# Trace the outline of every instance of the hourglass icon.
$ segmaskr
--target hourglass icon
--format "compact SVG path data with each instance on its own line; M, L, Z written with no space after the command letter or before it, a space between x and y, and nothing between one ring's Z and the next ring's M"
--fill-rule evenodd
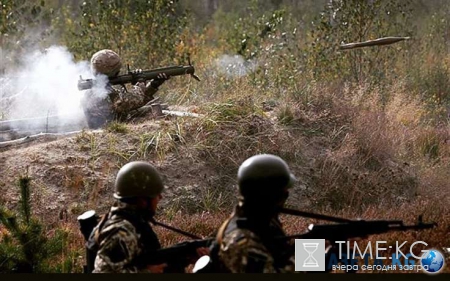
M319 243L303 243L303 246L306 252L308 252L308 256L306 260L304 261L303 266L306 267L319 267L318 261L313 257L313 253L316 251L317 251Z

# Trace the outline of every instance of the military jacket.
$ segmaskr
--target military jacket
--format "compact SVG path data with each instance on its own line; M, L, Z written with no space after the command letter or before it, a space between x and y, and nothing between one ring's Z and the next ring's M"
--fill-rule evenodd
M120 202L119 205L112 207L110 212L107 216L94 230L90 239L94 239L97 246L97 254L95 260L95 267L93 273L131 273L148 272L146 269L146 258L152 252L161 248L160 243L155 233L148 222L135 210Z
M153 95L158 91L152 87L146 88L143 84L139 85L135 85L129 90L119 85L113 86L108 83L104 89L90 89L85 92L81 101L81 105L84 111L89 127L94 129L99 128L109 122L116 120L123 121L131 111L143 106L151 100L153 99Z
M294 246L282 239L276 239L276 237L286 236L279 221L274 219L271 224L267 226L260 226L242 217L234 216L225 222L218 234L216 249L217 253L212 248L212 256L213 264L216 264L216 271L222 272L241 273L271 273L294 272L295 267L294 258Z

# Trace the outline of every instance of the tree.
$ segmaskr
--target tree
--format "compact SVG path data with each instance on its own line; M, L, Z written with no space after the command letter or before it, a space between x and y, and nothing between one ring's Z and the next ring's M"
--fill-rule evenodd
M63 229L57 228L53 236L49 236L44 227L32 214L30 198L30 186L31 178L25 176L19 178L20 196L20 209L17 214L0 205L0 272L19 273L26 273L61 272L70 272L73 266L71 256L65 261L60 260L68 267L64 269L55 260L63 253L68 250L63 247L67 244L69 234Z
M30 46L38 46L46 43L46 40L51 32L50 25L51 22L50 17L53 12L53 9L46 9L46 4L44 0L37 3L23 0L6 0L0 2L0 52L1 50L0 58L3 62L0 66L0 72L5 70L1 68L16 64L23 54L23 52Z
M141 1L121 0L106 0L104 1L86 1L79 7L80 11L76 14L81 14L81 19L66 18L64 24L68 29L64 41L72 52L77 56L85 59L100 49L112 49L122 56L123 61L132 66L142 68L168 62L173 62L176 58L176 49L187 24L187 14L179 14L176 10L179 1L167 0Z

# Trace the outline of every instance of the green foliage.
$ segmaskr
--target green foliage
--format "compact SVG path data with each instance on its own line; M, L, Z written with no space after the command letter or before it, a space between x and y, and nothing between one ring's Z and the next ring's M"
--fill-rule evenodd
M424 156L434 160L438 160L440 156L441 152L441 140L437 134L434 131L430 130L422 133L417 140L418 151Z
M299 43L303 40L298 32L299 21L294 14L289 11L290 5L283 6L280 1L279 5L269 4L265 1L252 1L245 8L235 13L227 13L223 10L219 9L214 16L214 25L217 32L219 47L224 49L228 53L234 55L240 55L248 66L252 67L252 72L248 77L259 90L264 91L268 88L274 89L275 96L283 96L297 79L297 82L304 72L302 47Z
M423 30L424 37L423 44L420 45L421 49L419 50L423 53L427 52L430 53L430 50L433 50L432 54L436 56L448 55L449 51L448 49L448 45L450 42L450 35L449 31L450 25L450 9L448 6L444 8L428 17L427 16L428 21L424 21L423 27L424 31Z
M100 49L111 49L121 55L124 63L137 68L143 68L175 61L176 57L176 48L187 24L187 14L177 14L176 9L179 1L165 0L144 1L118 0L106 0L104 1L86 1L79 7L81 18L69 19L64 19L67 30L65 34L65 41L70 50L78 57L85 59Z
M450 103L450 71L449 67L444 64L439 64L437 63L432 65L429 69L425 69L420 75L422 79L418 81L420 83L419 86L423 95L425 100L431 105L438 106L448 104Z
M106 129L108 132L117 133L125 134L126 133L129 131L126 125L126 124L119 122L115 121L108 124L108 125Z
M407 54L404 47L400 42L393 46L377 46L369 48L363 48L352 50L340 51L338 46L344 43L361 42L389 36L412 36L412 28L410 0L389 0L385 1L379 0L368 1L354 0L343 1L339 0L329 2L321 16L316 23L314 28L311 32L311 44L309 50L309 64L317 79L322 79L326 78L347 80L360 82L364 81L377 82L384 81L395 69L396 60Z
M5 0L0 2L0 40L1 44L0 48L0 58L2 62L0 69L1 70L9 64L18 62L26 48L30 46L42 46L46 44L46 40L51 33L50 20L53 13L53 9L48 9L44 0L40 1L10 0ZM6 51L2 54L1 51Z
M409 90L412 92L419 93L423 101L425 101L433 115L440 115L444 118L447 113L445 107L450 104L450 65L448 58L450 51L448 47L450 43L450 9L446 7L428 17L428 20L423 22L422 27L423 40L415 46L414 55L409 58L404 66L405 72L408 78Z
M17 37L21 37L25 34L26 30L32 26L32 24L39 24L48 23L50 14L51 11L45 10L45 1L40 1L37 3L30 3L30 1L20 0L7 0L1 2L0 19L0 34L5 37L16 35Z
M268 12L261 9L259 1L252 0L250 4L246 7L244 14L226 13L220 10L216 13L215 18L218 25L218 31L221 35L223 39L223 43L227 44L230 48L232 52L242 56L247 60L255 58L260 52L265 40L272 34L276 33L279 27L283 22L283 18L285 11L281 9L274 10L273 12Z
M26 224L27 222L27 225L30 221L31 212L30 205L30 191L29 186L31 179L27 177L22 177L19 179L19 183L21 194L21 198L20 202L22 214L23 217Z
M279 111L277 116L280 123L284 125L290 125L294 121L295 117L290 106L288 105L284 105Z
M235 122L246 116L262 111L254 104L253 98L249 97L245 97L239 100L237 99L230 99L226 101L228 102L222 103L215 103L209 106L209 116L212 116L215 123L218 122Z
M53 235L49 235L42 224L36 218L31 215L30 188L30 178L27 176L19 178L19 184L21 193L20 200L20 212L17 214L0 205L0 242L0 272L19 273L33 273L56 272L69 272L68 269L72 270L73 263L73 259L65 260L63 266L56 263L54 259L67 252L66 246L68 245L69 234L65 229L59 228L55 229Z

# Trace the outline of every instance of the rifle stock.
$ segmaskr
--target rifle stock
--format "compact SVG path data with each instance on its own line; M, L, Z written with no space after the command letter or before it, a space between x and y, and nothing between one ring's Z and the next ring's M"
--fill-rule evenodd
M86 253L85 257L86 259L86 263L83 267L83 273L90 273L94 270L93 266L95 259L95 253L89 250L89 238L93 230L99 222L99 217L94 210L90 210L85 212L81 215L77 217L78 223L79 221L80 230L85 240Z
M144 70L140 72L134 71L128 71L128 74L121 75L108 79L111 85L123 85L129 83L134 84L138 82L143 82L157 78L158 75L164 73L169 76L191 75L195 79L200 82L200 80L195 74L195 70L194 66L190 65L186 66L181 65L179 66L172 66L159 68L148 70ZM78 88L80 91L90 89L98 82L94 79L84 79L80 76L78 83Z

